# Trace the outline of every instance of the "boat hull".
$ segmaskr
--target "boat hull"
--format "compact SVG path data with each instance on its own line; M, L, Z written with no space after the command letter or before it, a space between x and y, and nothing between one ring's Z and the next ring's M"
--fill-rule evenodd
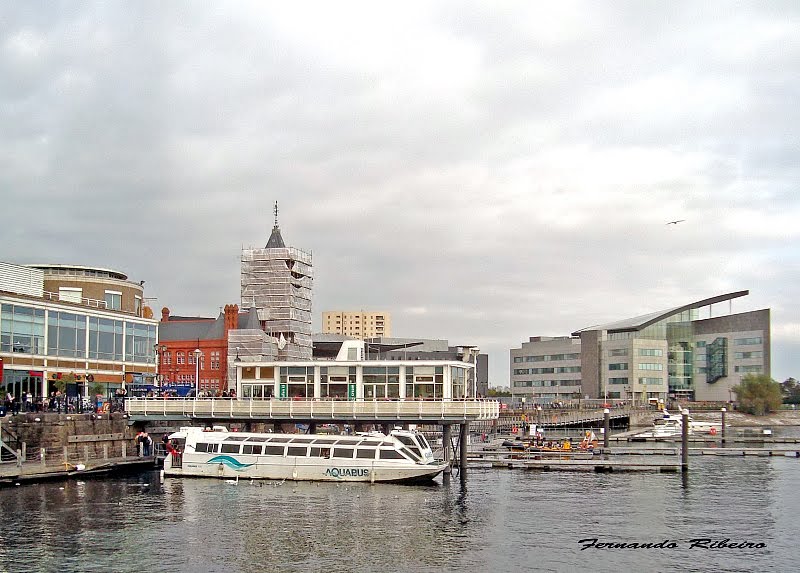
M284 458L282 464L272 461L246 459L249 456L208 456L204 459L184 460L178 468L168 459L164 467L164 475L174 477L205 477L223 479L252 479L308 481L353 482L383 483L388 482L403 482L414 483L430 481L444 471L448 464L405 464L365 460L334 460L330 463L323 464L309 458Z

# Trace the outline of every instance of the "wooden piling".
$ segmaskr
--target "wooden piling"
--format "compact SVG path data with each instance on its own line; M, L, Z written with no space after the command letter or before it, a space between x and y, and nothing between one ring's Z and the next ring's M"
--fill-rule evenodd
M460 475L462 478L466 476L467 464L467 458L469 427L469 423L460 424L460 438L459 442L460 448Z
M688 472L688 445L689 423L689 415L688 410L684 409L682 411L682 439L681 462L681 472Z
M607 407L604 411L604 448L608 449L609 445L610 425L610 411Z
M451 471L452 454L451 443L451 424L444 424L442 427L442 442L444 461L449 465L444 469L445 473L450 473Z

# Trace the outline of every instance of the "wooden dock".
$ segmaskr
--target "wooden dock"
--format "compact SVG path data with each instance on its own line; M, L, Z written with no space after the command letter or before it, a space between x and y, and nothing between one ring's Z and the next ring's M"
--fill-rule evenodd
M674 473L680 471L681 465L673 461L665 462L650 461L646 462L633 462L629 460L619 460L597 459L585 460L541 459L524 461L524 469L529 470L552 471L592 471L598 473L611 473L641 471L651 471L663 473Z
M136 457L95 459L74 463L49 464L45 465L35 461L24 462L20 465L13 462L4 463L0 464L0 487L18 485L56 479L79 478L83 476L90 476L108 473L131 471L139 471L153 468L156 462L154 457Z

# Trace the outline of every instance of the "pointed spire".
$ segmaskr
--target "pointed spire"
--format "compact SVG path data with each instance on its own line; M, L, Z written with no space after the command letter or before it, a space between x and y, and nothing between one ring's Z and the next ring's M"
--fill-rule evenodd
M276 200L274 207L275 222L272 231L271 235L265 248L285 248L284 242L282 238L278 224L278 203Z

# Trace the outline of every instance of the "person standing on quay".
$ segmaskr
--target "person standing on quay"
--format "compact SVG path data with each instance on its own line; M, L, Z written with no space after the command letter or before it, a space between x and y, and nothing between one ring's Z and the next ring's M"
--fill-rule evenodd
M143 455L148 458L152 453L152 447L153 441L149 436L147 432L143 432Z

